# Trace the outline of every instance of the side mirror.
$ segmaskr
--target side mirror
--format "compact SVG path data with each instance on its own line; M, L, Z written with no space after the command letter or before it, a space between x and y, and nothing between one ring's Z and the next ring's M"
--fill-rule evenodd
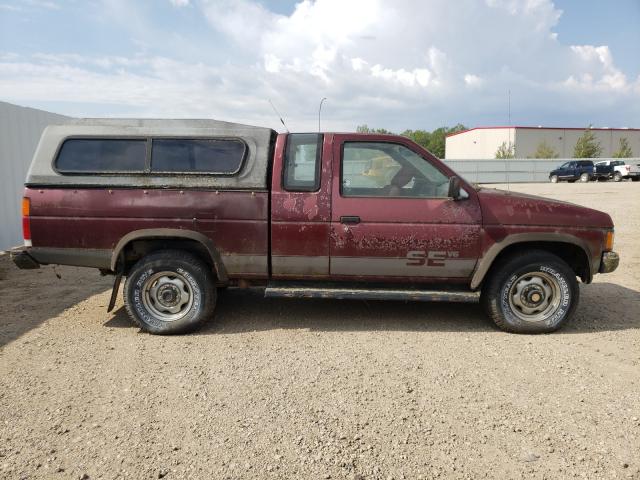
M460 178L456 176L452 176L449 180L448 196L454 200L459 200L461 197L461 189Z

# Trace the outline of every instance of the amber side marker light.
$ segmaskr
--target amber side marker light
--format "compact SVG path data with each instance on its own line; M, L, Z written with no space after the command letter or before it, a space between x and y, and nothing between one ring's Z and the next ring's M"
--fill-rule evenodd
M22 202L22 216L24 216L28 217L30 214L30 199L27 197L23 197Z
M27 197L23 197L22 202L22 216L23 234L24 242L25 246L31 246L32 244L31 238L30 221L30 199Z
M606 235L605 244L605 251L611 251L613 250L614 240L614 232L612 231L608 231Z

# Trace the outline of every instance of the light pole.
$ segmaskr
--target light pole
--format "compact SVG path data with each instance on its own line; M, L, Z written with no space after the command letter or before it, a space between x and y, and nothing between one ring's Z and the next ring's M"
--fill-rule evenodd
M321 101L320 100L318 115L318 132L322 131L321 130L321 114L322 106L324 101L327 100L326 97L323 97Z

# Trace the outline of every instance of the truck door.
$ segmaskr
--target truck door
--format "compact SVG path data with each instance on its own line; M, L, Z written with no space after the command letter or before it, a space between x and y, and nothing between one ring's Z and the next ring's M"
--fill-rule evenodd
M559 179L564 179L566 178L568 174L569 162L566 162L560 166L557 170L557 174Z
M330 228L332 152L330 136L319 134L289 134L277 136L272 179L271 204L271 276L277 279L301 279L326 278L329 274L329 238Z
M448 168L407 140L385 137L366 137L355 135L335 135L333 149L335 175L333 180L330 246L331 250L330 271L332 279L345 279L375 281L397 281L426 282L445 279L463 282L471 275L479 255L480 242L481 212L475 191L467 186L466 198L458 201L448 197L449 178L454 174Z

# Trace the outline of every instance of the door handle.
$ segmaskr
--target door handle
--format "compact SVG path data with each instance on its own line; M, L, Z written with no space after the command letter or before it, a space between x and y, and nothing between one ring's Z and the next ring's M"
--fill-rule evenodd
M361 220L359 216L341 216L339 221L343 224L359 224Z

